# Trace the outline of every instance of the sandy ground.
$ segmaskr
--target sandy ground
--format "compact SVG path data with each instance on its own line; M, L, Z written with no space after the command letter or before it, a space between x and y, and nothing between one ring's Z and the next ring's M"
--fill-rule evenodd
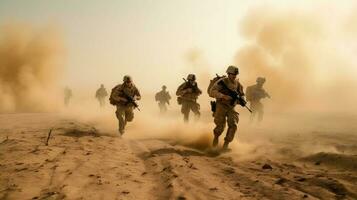
M285 129L277 126L244 127L240 129L239 141L232 145L232 151L227 153L202 148L202 146L182 144L169 139L130 137L130 130L122 138L113 133L103 133L92 124L78 121L54 114L2 114L0 118L0 199L204 199L357 199L357 128L353 125L357 118L329 119L319 118L324 124L317 126L308 123L309 119L299 121L305 128L297 128L285 123ZM46 141L51 128L51 136L47 146Z

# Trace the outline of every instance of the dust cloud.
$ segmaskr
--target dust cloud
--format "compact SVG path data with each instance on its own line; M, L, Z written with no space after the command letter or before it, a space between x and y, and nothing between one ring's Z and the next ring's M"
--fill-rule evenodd
M351 42L344 37L347 32L344 28L347 21L352 22L342 17L335 22L332 22L325 16L315 13L299 10L290 9L286 10L280 10L269 7L258 7L250 10L243 19L240 24L240 33L246 43L238 51L235 57L235 64L241 67L242 74L241 78L247 85L254 84L256 77L261 76L266 77L267 81L265 86L273 98L272 103L275 109L298 108L309 111L325 111L329 110L336 111L347 111L352 112L356 110L354 103L357 96L351 93L351 89L356 87L356 82L350 74L356 73L355 64L355 57L348 53L355 51L345 47ZM340 107L339 103L342 98L344 101L344 107Z
M35 112L54 111L58 104L60 99L58 93L58 82L61 75L61 71L60 62L63 58L63 52L62 39L57 29L51 26L42 28L36 28L27 24L15 23L9 23L0 27L0 112Z

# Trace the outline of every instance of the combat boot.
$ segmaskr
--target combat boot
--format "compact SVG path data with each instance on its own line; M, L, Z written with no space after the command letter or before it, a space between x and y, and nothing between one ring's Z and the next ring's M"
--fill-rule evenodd
M213 144L213 147L216 147L217 146L219 141L219 137L218 136L214 136L213 142L212 146Z
M225 141L223 145L223 150L228 150L228 148L229 142Z

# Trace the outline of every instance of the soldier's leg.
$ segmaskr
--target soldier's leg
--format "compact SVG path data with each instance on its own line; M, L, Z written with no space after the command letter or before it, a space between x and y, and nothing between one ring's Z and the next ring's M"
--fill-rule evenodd
M127 106L125 110L125 120L126 122L130 122L134 119L134 115L133 108L132 106Z
M181 111L184 116L184 122L186 122L186 124L189 120L189 114L190 108L188 103L186 102L182 102L182 104Z
M237 125L239 120L238 114L234 109L230 109L227 113L227 120L228 128L227 133L225 138L225 142L223 148L227 149L228 148L228 144L233 140L237 129Z
M160 113L164 113L165 111L165 104L161 102L159 102Z
M119 133L122 135L124 133L125 123L124 114L125 116L125 107L118 105L117 106L116 115L119 122Z
M214 114L214 122L216 126L213 131L214 133L214 135L213 146L217 146L218 142L218 139L220 135L221 135L225 128L226 120L226 109L223 104L217 103L216 110L216 111Z
M257 110L257 103L253 101L252 101L250 105L250 107L252 111L250 118L250 122L253 122L255 117L256 117L257 113L258 113Z
M198 120L200 117L200 106L199 104L195 102L191 102L191 109L192 111L195 115L196 120Z
M264 107L262 103L260 103L258 111L258 120L260 123L263 119L264 111Z

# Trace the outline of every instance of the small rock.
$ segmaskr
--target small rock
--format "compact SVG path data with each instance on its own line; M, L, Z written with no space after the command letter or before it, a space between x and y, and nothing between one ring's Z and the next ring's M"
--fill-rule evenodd
M280 185L286 182L287 180L284 178L280 178L274 183Z
M302 182L306 181L306 179L307 178L301 177L297 179L297 181Z
M40 199L38 198L40 197L36 196L31 199Z
M308 195L305 194L303 197L304 198L308 198Z
M320 165L321 163L321 161L317 161L316 163L315 161L315 165Z
M124 194L129 194L130 192L126 190L125 190L120 193Z
M215 187L208 189L211 191L217 191L219 189Z
M271 165L267 164L264 164L262 167L262 169L267 169L272 170L273 169Z
M225 174L231 174L235 173L235 169L230 167L228 167L224 169Z
M177 199L178 200L186 200L186 197L182 196L178 196Z
M146 175L147 173L148 172L143 172L142 175Z

